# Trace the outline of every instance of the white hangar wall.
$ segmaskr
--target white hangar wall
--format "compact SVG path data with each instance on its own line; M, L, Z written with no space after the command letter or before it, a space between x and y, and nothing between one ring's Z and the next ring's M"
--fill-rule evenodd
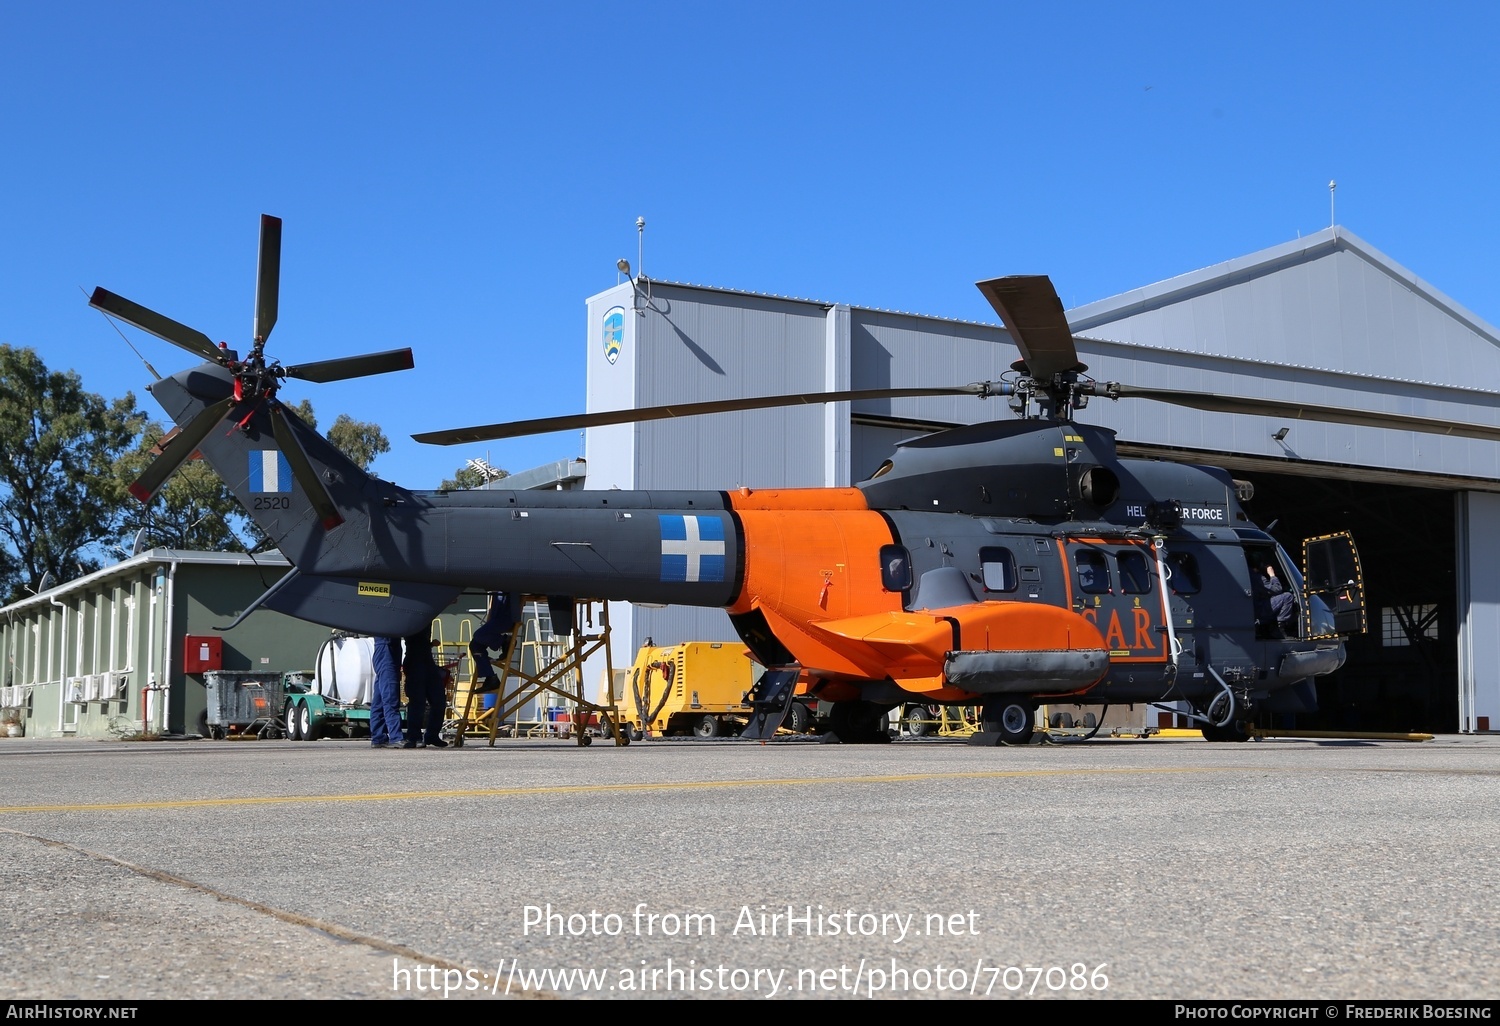
M1073 310L1068 315L1090 375L1105 380L1500 425L1500 332L1345 230L1334 229ZM590 412L772 394L961 383L1004 378L1019 354L1003 327L673 283L625 282L588 300L587 408ZM1142 400L1094 400L1078 419L1114 428L1122 443L1182 456L1363 479L1368 474L1438 485L1458 494L1460 728L1473 729L1481 716L1500 724L1500 587L1488 584L1500 554L1500 478L1500 444L1478 440L1269 417L1209 413ZM846 485L866 478L898 441L931 427L1012 417L1004 398L929 397L783 408L588 430L588 488L715 489ZM612 606L615 666L627 666L642 643L735 639L722 610ZM1290 422L1293 428L1287 446L1271 436Z
M1468 733L1487 721L1492 730L1500 723L1500 571L1500 494L1473 491L1460 494L1458 509L1458 556L1459 666L1458 697L1460 730Z
M628 281L588 300L589 343L586 364L589 412L775 394L848 389L848 307L659 283L644 283L639 294ZM732 489L740 486L787 487L848 484L849 419L845 403L726 414L588 429L585 442L589 489ZM657 608L611 603L612 657L615 668L628 667L648 637L664 645L687 640L738 640L723 610L682 607ZM602 659L585 668L587 687L596 686Z

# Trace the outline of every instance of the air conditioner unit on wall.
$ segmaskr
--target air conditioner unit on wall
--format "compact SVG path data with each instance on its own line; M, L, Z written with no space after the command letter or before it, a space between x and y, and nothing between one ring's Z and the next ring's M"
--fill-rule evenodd
M87 701L86 696L84 678L75 676L66 679L64 687L65 701L71 704L82 704Z

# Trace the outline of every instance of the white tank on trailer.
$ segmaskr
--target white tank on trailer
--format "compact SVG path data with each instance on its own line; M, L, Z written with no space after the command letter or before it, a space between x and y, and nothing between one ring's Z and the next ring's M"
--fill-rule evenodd
M368 704L372 693L374 677L373 661L374 641L373 637L334 635L320 647L315 668L314 689L320 695L346 704L359 705Z

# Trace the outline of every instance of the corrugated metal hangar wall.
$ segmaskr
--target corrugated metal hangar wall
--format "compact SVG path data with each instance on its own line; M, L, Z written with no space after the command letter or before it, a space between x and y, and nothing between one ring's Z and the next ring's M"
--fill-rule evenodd
M1077 418L1116 429L1122 453L1224 465L1258 488L1250 510L1295 556L1302 537L1350 529L1361 547L1370 594L1371 633L1351 641L1347 667L1320 682L1320 721L1299 726L1442 731L1490 729L1500 711L1500 444L1481 440L1266 417L1201 412L1142 400L1094 400ZM1500 425L1500 332L1357 238L1336 228L1068 312L1090 377L1131 383ZM1019 355L1003 327L655 281L623 282L588 300L588 411L787 393L954 384L1002 378ZM588 489L720 489L847 485L867 478L900 440L929 429L1013 416L1005 400L941 397L803 406L588 430ZM614 607L615 666L628 665L640 644L735 638L726 615L716 609ZM983 269L975 278L1036 269Z

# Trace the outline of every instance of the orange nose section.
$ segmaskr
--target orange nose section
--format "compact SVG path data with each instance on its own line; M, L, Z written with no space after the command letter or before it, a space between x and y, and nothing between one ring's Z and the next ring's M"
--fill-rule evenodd
M960 686L969 691L1007 690L1033 677L1039 691L1069 693L1097 682L1109 665L1102 635L1089 621L1069 611L1047 605L1006 601L978 603L920 612L892 612L821 622L807 628L823 636L825 644L842 652L851 662L877 667L908 689L925 692L948 686Z
M881 548L894 542L886 519L868 509L858 489L797 489L731 493L730 499L741 522L746 547L744 589L729 612L739 614L758 609L776 636L806 671L826 679L895 680L910 691L954 693L948 667L961 671L970 686L998 686L1002 678L1035 673L1045 687L1075 691L1094 683L1107 669L1108 655L1099 631L1088 621L1066 609L1038 603L994 601L912 612L901 609L902 592L886 590L881 574ZM955 653L1003 653L982 658L954 660Z

